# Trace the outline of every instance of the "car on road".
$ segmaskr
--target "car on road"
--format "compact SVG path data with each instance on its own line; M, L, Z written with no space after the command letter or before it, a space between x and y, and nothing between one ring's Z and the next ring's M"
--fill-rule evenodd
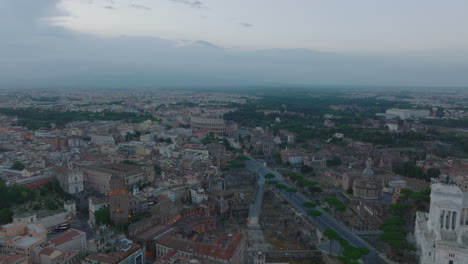
M57 225L54 230L56 231L54 232L62 232L67 230L70 229L70 223L65 223L63 224Z

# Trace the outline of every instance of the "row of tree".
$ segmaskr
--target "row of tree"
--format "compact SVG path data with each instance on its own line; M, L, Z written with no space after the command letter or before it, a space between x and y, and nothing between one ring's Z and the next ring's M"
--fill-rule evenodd
M341 252L343 254L337 258L344 264L359 264L358 260L370 253L370 251L368 248L352 246L348 241L340 236L335 230L331 229L326 229L323 233L330 241L330 246L329 250L331 255L332 242L337 241L342 248Z

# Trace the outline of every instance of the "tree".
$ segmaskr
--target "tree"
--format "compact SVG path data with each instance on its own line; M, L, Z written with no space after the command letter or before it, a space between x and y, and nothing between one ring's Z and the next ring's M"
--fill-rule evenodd
M308 212L307 210L307 215L315 217L323 215L322 214L322 212L318 210L309 210Z
M265 174L264 177L265 179L270 180L276 177L275 176L275 175L271 173L267 173L269 174Z
M45 204L44 204L47 209L52 210L56 210L60 207L59 206L54 200L49 199L45 201Z
M313 193L320 193L322 192L322 188L315 186L309 186L309 191Z
M13 162L11 169L16 170L23 170L25 168L24 164L17 160Z
M439 178L439 177L441 173L439 169L437 168L429 168L426 173L427 175L427 177L432 178Z
M329 167L336 166L338 166L342 164L342 162L340 158L335 156L334 158L333 156L333 158L326 161L326 165Z
M160 173L161 175L161 168L158 164L154 164L153 167L155 174L159 175Z
M4 225L12 222L12 220L13 212L8 208L4 208L0 210L0 225Z
M106 225L110 224L110 213L109 208L102 208L94 212L94 214L97 226L98 225Z
M226 139L228 138L223 138L223 140L222 140L224 147L225 145L226 150L233 150L233 149L228 140Z
M296 189L291 187L287 187L286 190L289 194L289 195L291 199L292 194L297 192L297 190Z
M308 201L304 202L301 204L303 207L311 208L316 207L316 203Z
M401 216L402 216L406 213L410 211L409 210L411 206L410 204L401 204L397 203L395 204L391 204L389 207L389 212L394 215Z
M334 206L335 209L341 212L347 211L346 210L346 205L340 200L334 197L326 197L325 200L327 202L333 206Z
M138 164L136 162L128 160L125 160L120 163L128 165L133 165L137 166Z
M275 163L279 165L282 165L282 161L281 154L278 152L274 154Z
M314 170L313 168L307 165L303 165L301 168L301 173L306 174L313 172Z
M241 155L237 156L237 159L240 160L249 160L249 158L248 157L243 155Z
M272 186L273 186L274 189L275 187L275 186L277 183L277 181L273 180L269 180L267 181L266 182L266 183Z
M329 229L324 230L323 235L329 239L330 240L329 249L329 254L331 254L331 250L332 244L333 241L338 239L340 237L336 231L332 229L329 228Z
M274 186L279 190L280 190L280 191L285 189L289 187L284 184L278 183Z
M400 216L391 216L384 220L384 221L379 228L384 232L378 237L383 241L387 243L394 252L399 254L400 252L409 250L412 251L415 249L413 245L407 242L406 239L407 232L404 228L406 221Z

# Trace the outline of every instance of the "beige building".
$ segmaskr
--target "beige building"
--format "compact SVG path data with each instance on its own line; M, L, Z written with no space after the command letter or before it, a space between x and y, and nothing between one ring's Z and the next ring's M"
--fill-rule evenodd
M83 172L77 169L73 169L70 165L69 167L58 166L53 169L54 178L58 180L63 190L71 194L82 192L84 189L84 185Z
M124 164L120 163L111 163L107 164L92 166L80 166L79 169L83 172L85 183L85 187L94 189L104 194L108 194L110 191L110 181L112 176L124 177L125 183L127 187L131 187L136 184L149 182L151 183L154 179L154 169L150 166L146 166L140 167L140 166Z
M45 242L47 238L47 231L43 225L34 223L20 223L18 224L10 224L4 225L0 227L0 253L7 254L21 254L25 255L30 259L32 259L32 254L35 247Z
M362 176L354 179L352 183L353 195L360 198L367 199L377 199L383 197L383 180L378 177L374 176L374 172L372 169L372 161L369 157L366 163L366 167L363 172Z

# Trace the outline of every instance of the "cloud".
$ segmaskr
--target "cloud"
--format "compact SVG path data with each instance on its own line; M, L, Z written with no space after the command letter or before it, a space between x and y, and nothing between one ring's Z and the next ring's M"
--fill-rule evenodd
M197 44L201 46L206 47L220 49L220 47L210 42L202 40L198 40L193 43L196 44Z
M243 22L239 23L241 26L247 28L255 26L254 25L249 23Z
M115 10L116 9L112 6L104 6L103 8L111 10Z
M133 5L130 6L136 9L143 10L144 10L148 11L152 9L146 6L142 5L133 4Z
M434 60L412 56L391 56L383 54L337 54L318 52L303 49L265 50L225 50L206 40L181 40L179 46L177 42L155 38L129 37L101 38L69 30L41 22L46 20L61 19L71 16L56 9L58 0L18 0L4 1L0 0L0 24L9 26L0 28L0 87L92 87L96 86L135 87L143 85L150 87L169 85L188 86L214 84L221 86L238 84L248 82L252 83L333 84L428 85L468 85L468 61L455 62L447 60ZM194 1L185 1L191 7ZM240 26L238 21L232 24Z
M203 8L205 7L203 3L202 2L197 0L198 1L181 0L169 0L176 3L178 3L183 4L193 8Z

